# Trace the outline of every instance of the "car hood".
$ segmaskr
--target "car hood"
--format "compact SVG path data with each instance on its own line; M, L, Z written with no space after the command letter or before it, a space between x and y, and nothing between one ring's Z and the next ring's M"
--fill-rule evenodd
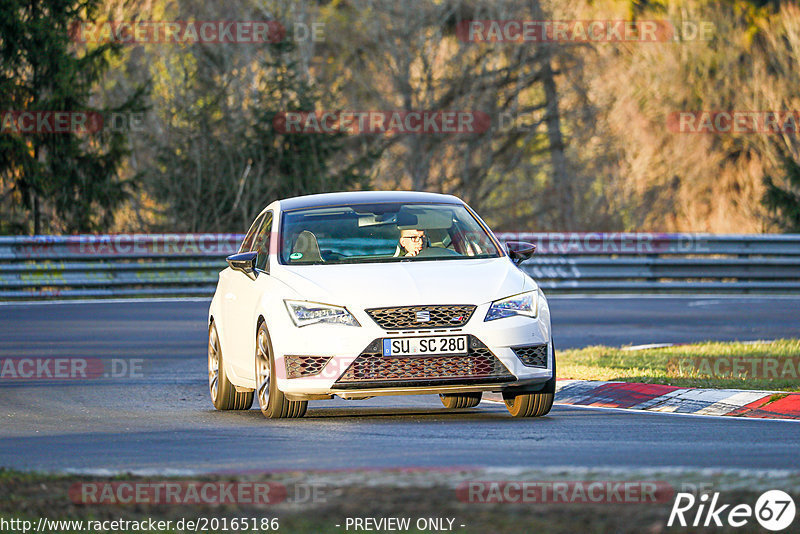
M371 307L428 304L482 304L536 287L532 280L514 266L507 257L487 259L461 260L415 261L386 263L292 266L282 266L274 271L275 276L296 291L299 298L333 304Z

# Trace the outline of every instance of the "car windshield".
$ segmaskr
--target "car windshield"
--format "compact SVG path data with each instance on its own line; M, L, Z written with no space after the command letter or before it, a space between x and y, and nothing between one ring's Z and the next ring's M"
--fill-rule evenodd
M498 257L500 253L487 232L463 205L424 203L381 203L377 204L355 204L292 210L283 213L281 236L280 262L284 264L325 264L468 259Z

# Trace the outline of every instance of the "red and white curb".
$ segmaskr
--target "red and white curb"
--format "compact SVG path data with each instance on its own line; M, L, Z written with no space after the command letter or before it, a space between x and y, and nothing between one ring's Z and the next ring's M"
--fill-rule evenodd
M793 393L728 389L709 389L687 388L666 385L635 383L569 380L558 380L557 385L556 402L560 404L640 410L660 412L703 415L785 419L800 419L800 393Z

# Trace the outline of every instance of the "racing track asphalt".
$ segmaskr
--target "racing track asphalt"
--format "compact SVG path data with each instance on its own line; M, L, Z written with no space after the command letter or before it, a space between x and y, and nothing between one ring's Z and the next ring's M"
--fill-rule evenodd
M513 420L501 405L485 402L476 408L460 412L445 411L435 396L384 397L361 401L313 401L304 420L266 421L256 408L245 413L215 412L208 401L205 357L207 301L68 303L0 305L0 357L69 357L142 359L141 377L47 382L0 381L0 466L34 470L213 471L413 467L643 467L762 469L800 469L796 446L800 441L800 423L639 413L557 405L546 419ZM746 340L800 337L800 298L745 297L737 298L673 297L584 298L567 297L550 299L558 348L603 344L615 345L708 340Z

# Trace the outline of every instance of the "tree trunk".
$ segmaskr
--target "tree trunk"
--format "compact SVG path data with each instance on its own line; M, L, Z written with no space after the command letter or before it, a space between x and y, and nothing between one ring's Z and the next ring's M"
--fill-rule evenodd
M33 235L41 235L41 220L39 206L38 194L34 191L32 193L33 201L32 199L33 220L34 224L33 229Z
M542 65L542 78L546 103L546 122L552 171L552 181L558 200L558 207L560 214L557 219L563 230L567 230L575 224L573 210L574 203L572 181L571 177L568 172L567 163L564 151L564 144L561 129L558 95L549 56Z

